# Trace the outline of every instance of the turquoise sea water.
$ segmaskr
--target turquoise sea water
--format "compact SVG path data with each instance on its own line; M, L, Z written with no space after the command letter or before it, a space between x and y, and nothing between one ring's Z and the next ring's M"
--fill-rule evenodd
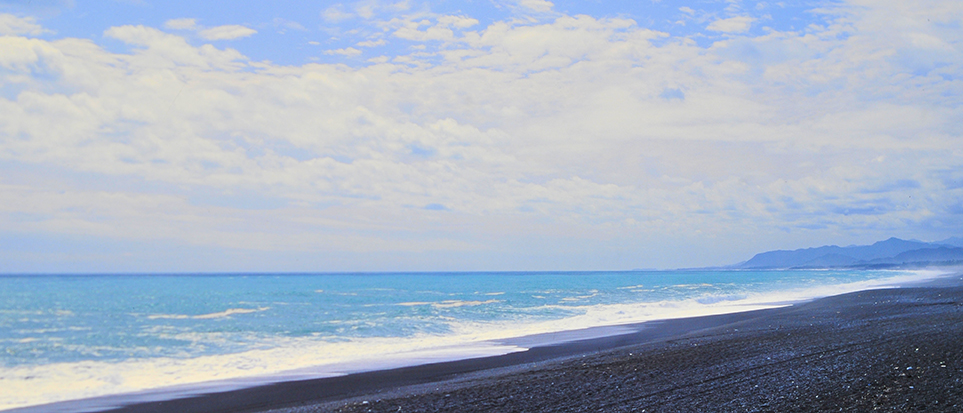
M920 271L723 271L348 274L87 275L0 275L0 409L168 386L309 370L315 376L429 360L458 358L525 350L503 344L498 340L532 334L641 321L771 307L832 294L891 285L934 276Z

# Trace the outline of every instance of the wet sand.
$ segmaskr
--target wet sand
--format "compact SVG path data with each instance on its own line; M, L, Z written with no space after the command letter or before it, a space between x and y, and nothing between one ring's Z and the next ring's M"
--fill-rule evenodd
M508 355L357 374L341 377L284 383L172 401L135 404L113 412L260 412L283 413L322 412L512 412L683 411L963 411L963 276L957 275L920 287L867 291L836 296L778 309L630 325L632 333L547 346Z

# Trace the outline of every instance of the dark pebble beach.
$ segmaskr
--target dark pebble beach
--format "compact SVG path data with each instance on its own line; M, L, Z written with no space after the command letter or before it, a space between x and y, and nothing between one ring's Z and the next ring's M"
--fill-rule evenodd
M776 309L639 324L633 333L546 346L503 356L357 374L335 378L284 383L186 399L130 405L115 412L260 412L283 413L330 412L793 412L834 411L963 412L963 283L959 274L930 284L911 288L875 290L840 295Z

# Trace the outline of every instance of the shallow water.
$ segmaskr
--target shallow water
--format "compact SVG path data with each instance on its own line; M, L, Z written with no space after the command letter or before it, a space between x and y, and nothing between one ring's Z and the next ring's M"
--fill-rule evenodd
M44 275L0 276L0 409L194 383L250 377L315 377L422 362L482 356L525 350L501 339L543 333L651 320L767 308L817 297L905 283L938 275L934 272L813 270L809 271L723 271L341 274L95 275Z

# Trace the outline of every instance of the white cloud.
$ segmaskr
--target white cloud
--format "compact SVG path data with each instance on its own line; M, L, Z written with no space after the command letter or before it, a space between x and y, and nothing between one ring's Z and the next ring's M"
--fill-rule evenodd
M217 49L209 45L198 47L193 47L182 37L162 32L156 29L143 26L122 26L109 28L103 35L137 46L148 49L140 54L141 59L135 62L145 67L168 68L174 65L184 65L196 67L227 69L233 70L238 67L236 61L243 60L243 56L236 51L230 49L224 50Z
M198 28L197 24L196 19L190 18L180 18L168 20L164 23L164 27L169 29L178 30L194 30Z
M198 34L203 38L209 40L232 40L247 37L257 33L256 30L240 25L224 25L215 27L202 30Z
M411 0L402 0L391 4L383 6L388 10L394 12L402 12L411 9Z
M429 20L407 21L403 21L399 19L395 19L391 23L395 25L402 25L392 34L397 37L408 40L421 41L430 41L434 40L447 41L451 41L455 39L455 32L447 26L442 24L432 24ZM421 30L421 26L427 26L425 30Z
M392 3L381 0L360 0L347 3L338 3L330 6L321 12L321 16L327 23L340 23L344 21L360 17L361 19L374 21L387 16L396 16L411 9L411 5L409 0L405 0Z
M256 30L240 25L225 25L208 28L198 25L196 19L190 18L179 18L166 21L163 27L174 30L187 30L197 32L200 37L206 40L232 40L247 37L257 33ZM287 29L304 30L304 27L295 22L289 21L284 19L276 18L273 22L276 27Z
M327 21L335 23L343 21L354 17L354 14L346 12L343 5L340 3L329 7L323 11L322 10L321 17Z
M345 48L330 50L323 52L327 55L335 55L352 56L356 56L362 54L362 51L358 49L351 47L347 47L349 48Z
M386 42L383 38L378 40L372 40L360 42L356 44L356 46L361 47L374 47L381 46L386 44Z
M368 2L361 2L357 3L355 9L355 13L359 16L365 19L369 19L373 17L376 11L376 4L370 1Z
M535 11L544 12L550 11L555 5L551 2L546 0L520 0L519 5L525 8L530 9Z
M49 33L53 32L46 29L36 23L36 20L32 17L19 17L9 14L4 14L0 13L0 35L29 35L36 36Z
M288 29L300 31L305 31L307 30L304 26L297 22L281 18L276 18L272 20L276 28L283 29Z
M725 19L722 19L714 21L707 26L707 30L729 33L743 33L749 30L752 24L755 20L754 18L746 16L738 16Z
M463 29L475 26L480 22L476 19L462 16L447 15L437 17L439 25L458 28L459 29Z
M563 16L546 23L495 22L482 27L463 17L415 17L390 23L388 32L427 42L412 54L377 58L372 65L312 64L297 67L250 61L235 50L192 45L181 37L143 26L113 27L104 34L134 46L130 52L110 52L87 40L67 39L52 41L11 36L0 38L0 78L17 89L0 97L0 136L17 137L0 141L0 159L66 171L49 179L3 178L0 224L28 231L97 235L114 239L143 239L146 232L182 243L263 251L451 251L446 245L507 255L506 241L526 252L550 238L596 252L613 245L650 245L652 265L702 265L661 245L716 242L743 234L760 243L853 231L887 233L906 227L960 229L962 219L946 212L961 199L963 188L950 188L961 165L958 99L963 89L949 74L959 72L963 58L941 47L961 43L961 33L925 21L929 18L880 5L846 12L844 21L804 31L729 38L706 47L641 27L631 20ZM350 48L325 51L330 55L358 56L362 50ZM665 90L685 91L683 99L665 99ZM250 198L275 205L248 209ZM37 220L14 220L9 217L34 212ZM890 21L907 28L892 34ZM448 211L424 210L437 203Z

